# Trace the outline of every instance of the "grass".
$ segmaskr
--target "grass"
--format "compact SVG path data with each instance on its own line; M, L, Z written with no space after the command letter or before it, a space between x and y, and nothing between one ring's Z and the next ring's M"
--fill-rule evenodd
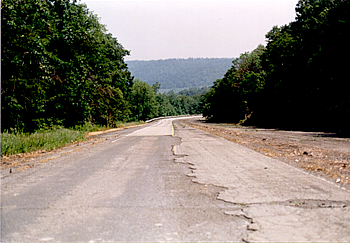
M12 134L7 132L1 133L1 156L6 156L14 154L24 153L28 153L39 150L50 150L58 148L76 141L83 140L85 133L84 131L80 131L63 128L56 128L58 129L43 130L30 134Z
M22 133L14 134L16 133L5 132L1 133L1 157L16 154L24 153L28 153L40 150L44 151L56 149L74 142L84 140L85 136L88 132L108 130L110 128L99 126L92 126L87 123L83 125L77 126L75 128L71 129L60 127L56 127L44 130L40 130L30 134ZM126 127L134 125L141 124L142 122L137 123L120 123L116 124L116 127Z

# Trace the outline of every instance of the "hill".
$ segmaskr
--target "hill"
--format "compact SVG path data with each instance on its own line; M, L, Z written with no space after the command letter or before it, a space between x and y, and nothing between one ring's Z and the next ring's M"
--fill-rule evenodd
M139 61L126 61L130 72L135 77L151 85L159 81L162 90L174 90L198 87L211 86L216 79L221 79L227 71L232 65L233 58L189 58L187 59L169 59L161 60Z

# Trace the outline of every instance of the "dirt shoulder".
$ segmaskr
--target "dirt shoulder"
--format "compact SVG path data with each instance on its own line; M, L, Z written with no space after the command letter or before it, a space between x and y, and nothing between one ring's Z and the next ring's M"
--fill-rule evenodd
M190 119L181 121L181 122L193 127L200 129L219 136L263 154L267 156L276 158L285 162L332 181L350 189L350 138L343 138L339 137L335 134L319 132L288 131L273 129L268 129L249 127L238 126L234 124L220 123L207 123L202 119Z

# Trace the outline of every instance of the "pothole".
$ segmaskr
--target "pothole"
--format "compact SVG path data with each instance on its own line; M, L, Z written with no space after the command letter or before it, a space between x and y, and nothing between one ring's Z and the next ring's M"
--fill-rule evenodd
M288 206L306 208L344 208L350 206L350 201L343 201L325 200L305 199L298 199L296 200L288 200L284 202L277 204L280 204Z

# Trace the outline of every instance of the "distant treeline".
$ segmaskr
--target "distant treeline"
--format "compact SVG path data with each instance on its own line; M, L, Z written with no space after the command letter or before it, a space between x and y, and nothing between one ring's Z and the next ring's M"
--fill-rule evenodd
M242 54L239 58L233 61L233 65L226 73L223 78L216 81L214 85L204 97L203 106L203 114L211 121L244 122L253 125L291 129L319 130L344 133L350 133L350 111L349 78L347 74L347 68L350 62L347 58L350 54L350 34L350 1L344 0L321 1L309 0L300 0L296 7L296 20L287 25L280 27L275 26L266 34L267 46L258 46L254 51Z
M171 59L161 60L139 61L126 61L127 64L132 76L152 85L157 82L161 85L161 89L173 90L196 87L212 86L214 81L217 79L222 78L227 69L231 66L233 58L190 58L186 59Z
M178 93L174 93L173 91L166 93L159 93L160 86L159 82L152 85L152 86L145 82L138 79L135 79L132 91L133 103L133 115L134 113L137 120L147 120L155 117L166 116L171 116L191 114L201 114L202 112L201 100L203 95L208 91L208 88L193 88L182 91Z

